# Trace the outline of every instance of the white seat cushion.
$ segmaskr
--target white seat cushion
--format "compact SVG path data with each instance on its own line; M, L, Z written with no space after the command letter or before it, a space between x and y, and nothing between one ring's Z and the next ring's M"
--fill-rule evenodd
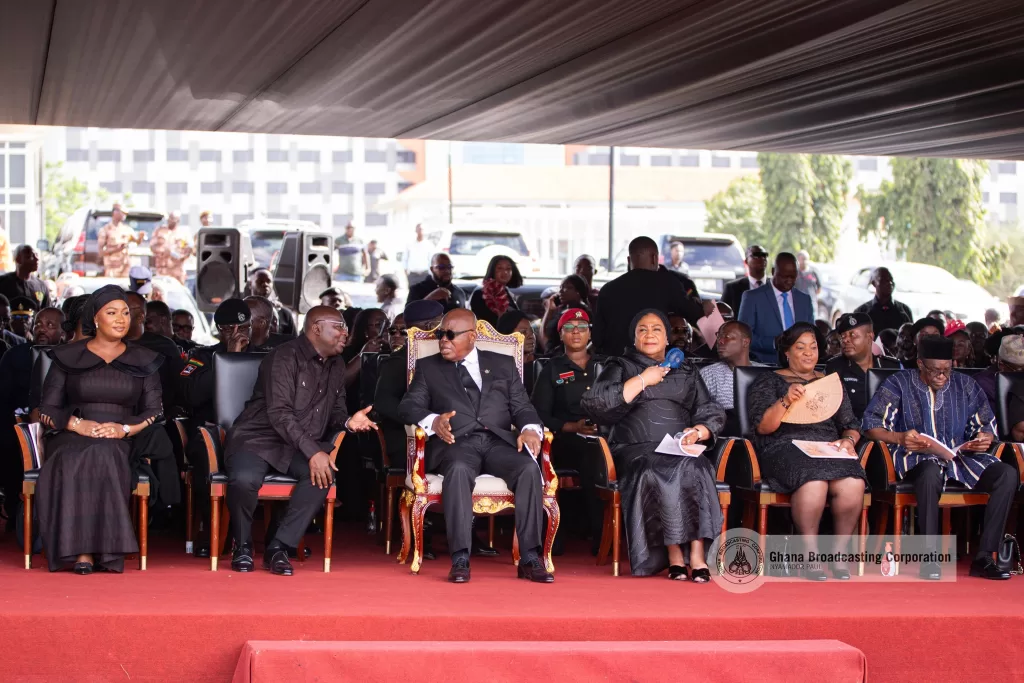
M473 493L475 495L512 495L504 480L494 476L485 474L476 477ZM441 494L443 487L443 475L427 473L426 477L428 494ZM405 485L409 490L414 490L411 474L407 474Z

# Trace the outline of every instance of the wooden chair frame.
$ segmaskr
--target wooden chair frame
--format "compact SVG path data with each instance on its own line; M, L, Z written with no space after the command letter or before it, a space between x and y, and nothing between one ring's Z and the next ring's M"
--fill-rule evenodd
M219 557L222 552L221 523L227 528L230 520L226 505L227 477L221 474L217 454L223 446L226 433L223 427L204 426L199 429L205 445L211 474L210 479L210 549L211 571L217 571ZM337 495L336 480L330 486L325 504L324 535L324 572L329 573L331 569L334 511ZM258 491L258 500L263 501L290 500L295 487L294 483L265 482ZM335 434L332 439L333 446L329 455L331 463L334 464L345 434L343 430ZM298 551L299 562L305 561L304 541ZM269 518L264 522L269 524ZM217 443L212 442L216 437Z
M405 473L398 475L391 473L391 464L383 431L379 429L375 431L379 441L383 471L385 475L384 480L381 484L381 503L384 514L383 527L385 550L386 555L390 555L395 509L395 493L405 487Z
M32 569L31 561L33 542L32 532L33 500L36 489L36 477L27 476L42 469L44 458L42 447L41 432L42 428L39 423L17 423L15 427L22 455L24 470L26 476L23 482L21 497L24 505L23 516L23 548L25 569ZM143 479L133 488L132 495L137 503L137 511L132 509L139 546L139 569L144 572L147 568L148 550L148 501L151 490L148 479Z
M427 437L425 431L417 426L407 426L407 469L412 487L407 486L403 478L400 513L403 530L403 544L396 561L403 565L412 552L410 568L413 574L418 574L422 566L423 556L423 521L428 508L442 503L443 493L429 493L426 473L425 456ZM543 503L548 519L543 549L543 558L547 572L555 572L551 551L560 520L560 511L556 497L559 481L550 461L551 433L545 429L540 454L536 455L540 467L543 484ZM521 378L523 375L523 336L519 333L500 335L487 321L477 321L478 348L484 350L512 348L512 354ZM514 507L514 497L510 492L502 495L486 494L473 494L472 498L474 515L490 515L490 538L493 546L493 516L501 513L510 514ZM411 381L417 360L432 354L418 351L422 345L432 352L436 342L431 331L410 327L407 331L408 338L409 360L407 383ZM519 565L518 537L513 537L513 563Z

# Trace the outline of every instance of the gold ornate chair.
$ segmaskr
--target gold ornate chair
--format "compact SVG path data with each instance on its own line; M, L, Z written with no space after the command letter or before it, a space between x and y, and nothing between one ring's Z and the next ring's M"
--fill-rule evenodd
M422 566L423 552L423 523L425 514L430 506L442 504L443 476L426 473L425 455L427 436L423 429L414 425L406 427L408 470L400 504L400 511L403 533L403 543L397 562L404 563L412 551L411 572L416 575ZM544 561L547 571L554 572L551 551L560 516L556 493L559 480L550 462L551 433L545 430L539 461L543 482L543 505L548 518L543 550ZM489 475L482 475L476 479L472 497L474 515L508 514L515 508L514 494L502 479ZM514 357L519 374L523 377L523 336L519 333L503 336L485 321L477 321L477 348ZM432 332L410 327L408 333L409 363L407 369L407 384L411 383L417 360L439 353L439 345ZM513 562L519 564L518 538L513 538Z

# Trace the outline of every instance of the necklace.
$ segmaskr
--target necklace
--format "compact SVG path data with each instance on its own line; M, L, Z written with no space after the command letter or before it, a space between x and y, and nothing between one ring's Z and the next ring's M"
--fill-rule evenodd
M813 370L811 377L806 377L801 375L792 369L790 367L789 369L788 369L790 373L797 378L807 382L811 381L815 379Z

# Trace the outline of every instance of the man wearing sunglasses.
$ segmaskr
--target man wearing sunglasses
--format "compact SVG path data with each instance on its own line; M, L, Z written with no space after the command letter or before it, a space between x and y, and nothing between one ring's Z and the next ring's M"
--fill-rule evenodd
M449 255L441 253L434 255L431 261L430 276L420 282L410 286L407 303L425 299L437 301L443 305L446 312L459 308L466 308L466 296L464 291L452 282L453 270Z
M398 409L403 424L417 424L428 433L427 471L443 475L444 487L443 505L452 564L448 579L454 583L464 583L470 580L469 556L472 545L472 494L476 478L483 473L502 478L515 495L515 525L521 551L518 576L541 584L555 581L540 559L543 521L542 481L535 458L540 452L542 434L541 419L529 399L512 357L476 349L476 317L468 309L449 311L436 331L441 353L418 360L413 380Z

